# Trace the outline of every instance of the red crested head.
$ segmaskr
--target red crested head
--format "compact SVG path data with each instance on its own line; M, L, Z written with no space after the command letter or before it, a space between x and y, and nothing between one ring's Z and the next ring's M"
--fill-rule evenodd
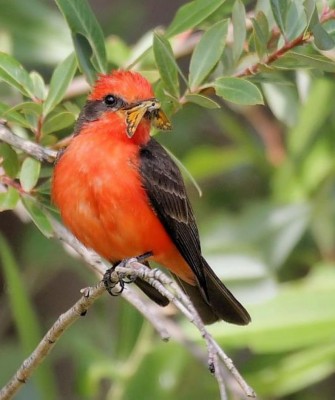
M154 96L153 90L150 83L143 76L136 72L126 71L115 71L109 74L100 75L94 86L86 104L82 111L77 123L75 131L76 135L84 131L91 130L94 125L94 131L104 131L112 135L119 140L131 140L136 144L146 143L150 137L150 127L152 123L156 128L164 130L171 129L171 125L167 117L161 109L161 104Z
M101 74L98 79L88 100L102 100L106 95L111 94L121 98L128 103L133 103L145 99L154 97L153 89L147 79L137 72L125 71L119 70L121 71L115 71L109 74Z

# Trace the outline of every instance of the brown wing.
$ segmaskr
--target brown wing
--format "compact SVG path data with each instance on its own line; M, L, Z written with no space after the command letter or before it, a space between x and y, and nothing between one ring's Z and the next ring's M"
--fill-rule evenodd
M169 235L171 239L193 271L198 281L199 285L205 292L207 297L206 283L202 263L201 251L198 231L194 216L179 169L163 147L156 140L152 139L144 146L140 149L140 171L143 185L154 210Z

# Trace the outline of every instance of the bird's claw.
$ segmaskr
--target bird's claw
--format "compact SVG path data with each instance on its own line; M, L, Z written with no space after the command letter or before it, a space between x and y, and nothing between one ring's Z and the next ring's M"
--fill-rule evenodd
M119 262L114 264L111 268L106 271L103 277L103 282L107 292L113 296L117 296L121 294L124 289L125 284L133 283L137 278L136 274L132 274L126 273L124 275L119 271L117 272L115 271L116 267L126 268L131 261L138 262L142 263L149 257L153 254L151 252L147 252L137 257L124 259ZM118 291L115 290L118 285Z
M123 284L127 284L132 283L136 280L137 276L134 274L129 274L129 273L122 276L124 274L120 273L122 274L119 274L120 279L120 283L122 280ZM131 261L133 261L137 262L139 258L135 257L133 258L128 258L124 259L117 264L116 267L125 268L126 268Z
M117 296L121 294L124 289L124 281L118 277L118 276L115 272L115 266L114 266L104 272L103 281L104 285L108 293L113 296Z

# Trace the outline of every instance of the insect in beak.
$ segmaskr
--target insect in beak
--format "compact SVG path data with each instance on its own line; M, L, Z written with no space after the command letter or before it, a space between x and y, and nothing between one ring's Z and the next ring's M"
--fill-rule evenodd
M130 139L133 136L137 128L143 117L150 119L154 127L160 130L170 130L172 127L171 123L165 113L162 111L160 101L154 98L149 99L130 104L123 108L125 112L127 129L127 135Z

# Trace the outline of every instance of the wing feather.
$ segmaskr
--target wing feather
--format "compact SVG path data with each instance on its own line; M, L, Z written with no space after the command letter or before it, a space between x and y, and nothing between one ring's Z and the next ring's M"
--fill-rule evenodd
M192 208L187 195L183 179L179 169L166 151L155 139L151 138L149 142L141 148L140 155L140 171L143 185L154 210L173 242L180 252L195 274L200 285L206 293L206 281L203 270L199 235Z

